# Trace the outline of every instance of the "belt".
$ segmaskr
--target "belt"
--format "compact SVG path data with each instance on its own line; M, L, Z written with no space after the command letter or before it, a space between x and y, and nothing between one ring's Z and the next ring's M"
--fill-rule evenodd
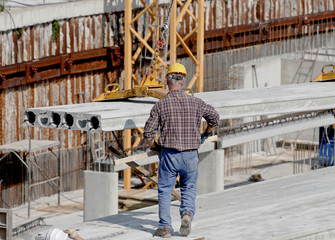
M197 151L197 149L191 149L180 151L176 149L170 148L164 148L167 149L178 152L190 152Z
M197 151L197 149L191 149L182 151L183 152L190 152Z

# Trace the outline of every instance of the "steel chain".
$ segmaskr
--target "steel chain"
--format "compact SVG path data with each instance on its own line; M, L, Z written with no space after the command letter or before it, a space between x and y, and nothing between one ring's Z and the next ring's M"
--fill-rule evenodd
M170 4L167 14L164 24L161 29L161 34L159 38L156 41L154 52L155 52L154 56L154 60L153 60L151 65L148 70L146 76L153 73L154 66L157 61L158 61L157 58L159 55L160 50L164 48L166 41L165 42L166 33L169 29L169 23L171 11L175 0L172 0L172 1Z
M161 29L161 40L165 37L166 33L169 29L169 23L171 11L175 0L171 0L173 1L171 2L168 10L167 16L164 23L163 27Z

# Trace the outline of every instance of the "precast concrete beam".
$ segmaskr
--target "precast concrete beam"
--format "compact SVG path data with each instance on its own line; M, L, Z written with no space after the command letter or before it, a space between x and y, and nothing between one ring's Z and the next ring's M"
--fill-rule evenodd
M96 131L103 131L105 132L110 131L114 131L122 129L130 129L143 128L147 119L148 119L149 113L149 112L145 114L129 115L127 117L123 116L111 116L111 114L107 112L103 112L97 115L87 115L89 119L89 123L87 126L91 129L87 129L87 130Z
M61 125L62 120L60 114L60 112L68 112L73 110L78 111L83 108L89 108L90 106L96 104L94 103L89 103L85 104L77 104L67 105L51 106L47 107L31 108L24 109L24 121L23 125L26 126L42 127L53 128Z
M279 86L275 87L232 90L198 93L194 96L202 99L207 103L211 105L219 112L221 120L254 116L278 114L285 114L299 112L331 109L335 109L335 83L331 82L318 83L309 83ZM24 118L24 125L27 126L57 128L64 128L73 130L94 131L109 131L139 128L143 127L149 115L151 109L158 99L152 98L140 98L121 101L99 102L58 106L53 107L25 109Z
M26 126L36 127L53 128L63 128L70 129L66 123L71 121L72 117L71 115L68 115L66 111L53 111L55 110L48 111L44 109L26 109L24 113L24 121L23 125Z
M95 131L105 131L104 126L108 127L106 131L126 129L130 129L142 126L143 127L145 122L152 107L158 100L154 98L139 99L119 101L101 102L97 102L81 104L64 105L51 107L35 108L31 108L25 109L24 116L24 126L55 128L61 128L73 130L82 130L86 131L90 130ZM43 122L39 120L43 118Z
M82 16L88 16L114 12L124 11L125 6L124 2L120 1L92 0L88 0L74 1L70 0L66 1L52 0L48 0L46 4L42 4L46 1L29 1L29 6L26 5L27 0L18 0L16 1L9 1L6 3L9 7L14 6L11 10L11 15L7 14L1 14L0 17L0 31L5 31L12 29L24 27L53 21L54 20L59 20L79 17ZM143 3L139 0L131 1L133 9L143 8ZM160 0L159 4L169 4L169 1L165 0ZM15 26L13 23L14 20Z
M100 119L100 115L101 111L105 109L108 113L116 114L123 111L122 110L119 105L112 102L95 102L86 104L81 104L70 109L64 109L53 111L54 114L57 113L61 116L62 122L60 127L64 129L75 130L85 130L83 131L95 130L96 122ZM125 103L124 106L128 105L130 104ZM99 128L95 131L101 131ZM93 117L96 116L97 118Z
M62 117L60 112L48 111L44 109L40 108L35 108L37 109L24 109L23 126L44 127L47 128L57 128L61 126L61 121Z
M334 95L335 86L334 82L314 82L310 83L296 84L262 88L254 88L202 93L196 94L197 96L213 106L220 113L220 119L228 119L252 116L279 114L284 114L298 112L322 110L334 108L335 104L335 93Z
M91 123L92 118L96 121L95 117L101 119L100 115L104 114L113 115L122 115L122 116L128 112L132 113L136 115L136 110L143 109L144 106L141 102L140 105L135 105L130 101L113 101L109 102L95 102L79 104L65 105L37 108L29 108L24 110L24 126L44 127L51 128L62 128L74 130L94 130L95 122ZM149 105L147 110L151 109L156 100L157 99L153 99L153 103ZM144 112L147 114L148 110Z
M289 133L300 131L313 128L335 124L335 117L331 114L326 115L318 116L311 118L305 118L298 120L282 123L275 125L263 127L258 128L240 132L225 136L220 139L220 147L225 148L245 143L267 138Z
M145 123L148 118L150 111L153 106L158 100L154 98L140 98L126 101L110 102L114 105L108 107L102 108L97 108L97 111L85 112L81 117L77 116L76 119L76 127L79 127L79 130L92 131L111 131L125 129L130 129L143 128ZM87 125L81 124L84 121L87 121ZM112 108L113 106L118 108Z

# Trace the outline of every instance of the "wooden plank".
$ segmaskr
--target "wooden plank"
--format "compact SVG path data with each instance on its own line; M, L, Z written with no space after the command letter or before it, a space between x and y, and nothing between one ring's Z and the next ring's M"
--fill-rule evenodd
M152 156L158 155L158 153L154 151L151 151L147 152L131 156L128 157L115 160L114 161L114 165L117 165L126 164L130 162L131 162L144 158Z
M158 155L158 153L154 151L150 151L148 152L147 152L135 155L128 157L115 160L114 161L114 165L129 164L127 163L131 162L144 158L156 155ZM218 140L218 136L216 135L214 136L212 136L207 139L206 139L205 143L210 142L216 141Z

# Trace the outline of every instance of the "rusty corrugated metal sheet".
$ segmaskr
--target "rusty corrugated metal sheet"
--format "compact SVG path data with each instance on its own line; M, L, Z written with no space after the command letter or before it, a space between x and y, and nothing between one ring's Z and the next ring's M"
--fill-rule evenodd
M205 1L205 5L206 9L205 13L206 21L206 30L218 29L224 27L228 27L255 23L288 17L303 16L303 15L330 11L334 11L335 4L333 0L318 0L320 1L312 0L280 0L272 1L274 0L235 1L215 0L213 1ZM193 5L195 9L197 5Z
M1 95L4 99L2 103L9 101L10 105L1 104L1 113L7 128L2 128L2 134L1 143L3 144L21 139L26 135L20 123L12 123L12 119L17 119L16 117L12 118L14 113L19 114L22 112L24 107L33 107L77 103L79 100L77 94L84 91L88 93L89 100L93 99L103 88L105 83L105 71L93 71L86 73L80 73L82 69L73 67L73 71L75 76L58 78L52 78L52 70L43 68L41 64L40 68L49 74L49 80L27 86L22 86L15 88L1 91ZM52 55L72 53L71 52L102 48L103 41L101 28L103 16L90 16L76 19L64 20L61 24L63 33L55 43L51 39L51 23L30 27L25 29L21 37L13 45L10 41L15 38L16 34L12 32L0 34L1 41L0 48L2 49L1 60L2 65L7 65L25 61L31 61ZM32 77L36 80L41 79L45 79L45 73L41 72L33 65L28 68L37 71L32 73L23 69L28 75L28 80ZM49 138L49 135L54 135L48 130L38 130L34 129L31 136L39 138L44 137ZM66 147L76 146L73 139L77 137L67 133ZM19 75L18 78L13 80L12 85L20 85L23 78ZM11 46L15 49L18 54L11 54L10 48ZM53 71L56 77L59 71L56 65ZM53 61L56 59L52 57L48 60ZM17 131L21 134L12 134ZM22 68L27 67L22 63ZM106 37L110 43L110 37ZM76 60L76 54L72 57ZM109 74L112 78L114 74ZM7 84L5 80L1 82Z

